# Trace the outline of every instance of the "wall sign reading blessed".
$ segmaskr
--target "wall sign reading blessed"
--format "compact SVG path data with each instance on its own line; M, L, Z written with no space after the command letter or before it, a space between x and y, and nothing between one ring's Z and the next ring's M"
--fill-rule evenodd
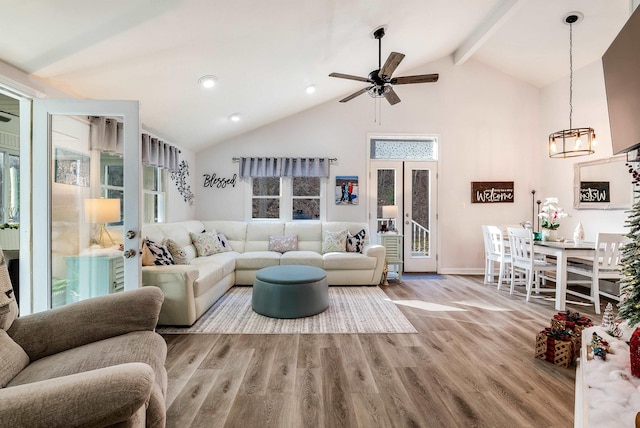
M203 186L204 187L226 188L228 184L235 188L236 183L237 175L236 173L230 178L219 177L214 173L212 174L203 174L204 181Z
M471 182L471 203L491 203L514 202L514 182Z
M610 182L603 182L581 181L580 184L580 191L579 195L581 204L583 202L587 203L591 202L595 203L600 202L610 202Z

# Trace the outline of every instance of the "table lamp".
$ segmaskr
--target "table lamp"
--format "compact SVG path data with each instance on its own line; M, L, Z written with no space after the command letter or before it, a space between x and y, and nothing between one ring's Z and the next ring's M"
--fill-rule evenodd
M382 217L387 220L387 230L393 230L395 229L395 226L398 213L398 207L396 206L382 206ZM391 227L391 221L389 221L393 219L393 225L394 225L393 229Z
M120 199L113 199L99 198L97 199L85 199L84 203L85 213L85 221L88 223L96 223L100 225L99 229L96 233L95 238L91 241L103 246L102 242L105 234L106 234L111 242L111 245L115 245L115 242L105 227L105 223L120 221Z

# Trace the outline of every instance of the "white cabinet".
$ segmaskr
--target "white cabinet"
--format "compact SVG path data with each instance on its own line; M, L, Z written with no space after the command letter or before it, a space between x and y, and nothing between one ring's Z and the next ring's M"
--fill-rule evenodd
M386 248L386 260L389 271L389 279L394 278L400 281L402 280L403 264L403 235L387 233L378 233L379 243Z
M115 255L113 256L75 256L66 258L67 270L67 300L71 300L69 294L73 294L73 300L82 300L93 297L114 293L124 289L124 260L122 255Z

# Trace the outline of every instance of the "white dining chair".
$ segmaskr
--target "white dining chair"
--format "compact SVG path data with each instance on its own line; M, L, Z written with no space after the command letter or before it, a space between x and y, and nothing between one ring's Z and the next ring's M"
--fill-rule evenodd
M547 273L556 271L556 265L544 259L536 258L534 250L534 241L532 229L516 228L507 228L510 244L511 266L511 282L510 293L513 293L517 275L523 273L526 283L526 302L530 300L532 290L535 281L536 293L545 292L555 292L555 288L540 288L540 279L556 279L547 275Z
M620 280L623 274L619 271L621 256L621 248L630 241L624 234L610 233L599 233L596 240L596 251L593 259L580 259L579 262L570 262L567 266L567 272L589 278L589 280L572 279L568 280L567 284L577 284L589 287L589 294L574 290L567 289L567 294L580 297L593 303L596 314L600 314L600 294L618 301L620 296L604 292L600 290L600 280Z
M487 225L482 227L485 234L486 260L489 265L485 271L485 283L493 282L493 278L495 275L495 264L498 263L497 288L499 290L503 282L509 278L510 273L511 257L505 244L505 239L500 228L496 226Z

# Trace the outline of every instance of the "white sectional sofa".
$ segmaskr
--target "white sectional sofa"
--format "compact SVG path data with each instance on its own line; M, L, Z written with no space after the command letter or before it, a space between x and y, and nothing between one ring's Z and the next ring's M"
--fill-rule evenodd
M142 266L142 280L144 286L157 286L163 290L165 298L159 318L160 325L191 325L202 315L233 285L253 285L256 272L261 268L278 265L303 264L322 268L326 271L329 285L375 285L379 283L385 263L385 247L368 242L370 235L366 223L348 222L276 222L202 221L192 220L183 222L143 225L142 237L161 243L169 239L181 246L192 258L187 265ZM322 252L325 232L335 232L346 229L353 235L363 229L367 231L362 252ZM190 233L198 234L204 231L215 231L224 234L233 250L197 258L197 252L192 242ZM269 250L269 236L289 236L296 235L298 240L298 250L281 253Z

